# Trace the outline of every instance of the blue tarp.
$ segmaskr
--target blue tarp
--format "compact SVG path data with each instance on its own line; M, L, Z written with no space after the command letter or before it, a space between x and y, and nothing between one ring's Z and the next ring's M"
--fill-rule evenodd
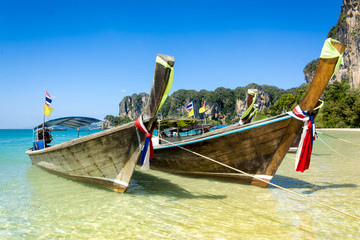
M101 122L101 120L93 118L87 117L81 117L77 116L79 117L66 117L50 120L44 123L44 127L49 127L56 126L67 127L77 129L88 126L95 123ZM43 124L37 125L34 129L43 127Z
M44 141L42 140L37 141L33 142L33 151L38 150L44 149L45 148L44 143Z

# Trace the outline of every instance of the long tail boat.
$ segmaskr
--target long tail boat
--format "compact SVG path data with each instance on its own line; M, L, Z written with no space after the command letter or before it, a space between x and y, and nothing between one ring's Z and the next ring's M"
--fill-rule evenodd
M155 147L155 156L152 160L151 164L151 168L172 173L202 176L233 178L255 185L266 187L273 177L296 137L305 123L287 114L283 114L277 116L240 126L235 125L209 132L197 138L182 141L175 144L171 143L159 145ZM328 39L325 43L316 73L303 100L299 105L301 110L309 112L315 108L319 98L340 62L345 49L345 45L333 40ZM325 47L337 50L336 54L330 54L324 53ZM227 167L228 166L240 170L248 174L239 173L239 172ZM205 158L213 159L227 166L211 161Z
M67 142L55 145L39 150L31 149L25 152L30 156L32 164L36 165L52 173L65 177L77 180L99 184L119 192L123 192L127 189L135 167L141 155L142 145L145 140L145 136L132 122L124 125L71 140ZM174 62L174 58L166 55L159 54L156 59L154 77L149 97L149 99L142 115L143 124L147 129L151 129L156 122L156 113L161 106L170 90L172 82L172 77Z
M183 118L166 119L158 122L157 131L158 129L158 136L153 136L153 145L157 145L162 144L161 140L165 137L166 138L165 142L178 142L196 137L205 133L217 126L214 125L204 124L197 124L201 121L198 119L185 117ZM255 105L256 97L258 93L258 89L248 89L246 101L246 106L244 114L242 115L238 124L242 125L250 123L254 118L257 112Z

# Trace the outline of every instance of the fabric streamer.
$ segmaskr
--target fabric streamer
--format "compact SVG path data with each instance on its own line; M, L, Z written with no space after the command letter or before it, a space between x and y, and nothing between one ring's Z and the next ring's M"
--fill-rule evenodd
M338 56L338 60L335 66L334 71L330 79L333 77L337 70L338 70L339 66L343 64L343 52L341 55L337 50L331 43L331 41L338 43L340 43L339 41L329 38L325 41L320 57L320 58L324 59L328 59L337 58Z
M301 138L296 156L295 163L295 170L298 171L304 172L305 170L309 168L311 157L312 148L316 133L315 129L315 125L313 117L302 110L299 105L297 106L296 106L292 112L287 113L296 119L297 119L304 122L303 132L302 133Z
M173 81L174 68L170 66L167 62L162 59L161 57L157 56L156 59L156 63L158 63L165 67L165 68L169 68L171 72L170 73L169 80L163 95L163 97L160 103L160 105L157 111L159 111L162 106L167 98L170 91L172 87Z
M150 131L149 132L143 123L142 116L141 114L138 119L135 122L135 126L140 129L140 130L146 134L146 137L140 160L140 162L142 165L141 169L143 170L147 170L150 169L150 162L151 160L154 156L154 151L151 138L152 138L152 133L156 126L156 124L154 124L154 125Z
M134 123L136 127L146 134L146 137L144 145L142 151L140 162L142 165L141 169L146 170L150 169L150 162L153 157L154 157L154 153L153 146L151 138L152 138L152 133L155 128L157 124L157 123L154 124L150 131L149 132L143 123L142 115L140 115L138 119ZM167 98L170 91L172 87L173 79L173 74L174 68L161 58L162 57L157 56L156 59L156 63L157 63L165 67L170 69L170 74L167 86L166 86L162 99L158 108L157 111L158 112Z
M252 119L256 117L257 113L257 109L255 108L253 112L251 113L249 119L251 123Z
M248 90L248 94L252 94L253 95L253 99L251 104L243 115L240 119L238 125L242 125L245 123L241 120L245 118L249 115L249 113L250 115L249 117L251 122L251 120L255 115L256 117L257 111L257 109L256 109L250 114L250 112L251 112L254 106L256 99L258 93L253 91L249 89Z
M299 105L294 108L293 112L288 112L288 114L295 118L304 122L303 130L296 157L295 166L296 171L304 172L305 170L309 168L313 143L316 134L314 121L313 117L301 109ZM329 59L338 58L337 62L335 66L334 71L330 79L332 78L339 67L343 62L343 54L340 54L337 49L333 46L331 42L335 42L339 43L339 41L328 38L325 42L321 53L320 58L325 59Z

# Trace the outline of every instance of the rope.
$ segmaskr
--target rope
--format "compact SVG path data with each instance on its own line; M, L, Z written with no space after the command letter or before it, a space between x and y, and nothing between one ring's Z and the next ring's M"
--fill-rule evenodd
M262 179L255 176L251 174L245 172L239 169L234 168L226 164L220 162L211 158L195 152L191 150L185 148L174 143L168 141L164 139L162 139L162 140L179 148L186 151L211 161L235 171L256 179L263 182L292 194L310 201L314 203L330 209L343 214L354 218L360 220L360 217L353 215L338 209L330 206L326 204L312 199L300 194L285 188L278 185Z
M350 143L355 145L360 146L360 144L349 141L344 139L333 136L320 132L317 133L319 133L329 137L335 138L335 139Z
M329 145L324 142L325 141L321 139L323 138L318 137L318 139L322 141L322 143L328 147L330 149L339 155L345 158L349 158L344 155L340 153L334 149L329 146Z

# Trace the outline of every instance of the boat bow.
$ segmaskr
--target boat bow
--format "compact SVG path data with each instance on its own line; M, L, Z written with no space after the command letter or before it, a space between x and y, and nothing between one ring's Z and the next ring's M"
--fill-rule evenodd
M103 185L117 192L124 192L128 186L137 162L138 162L141 155L142 145L145 139L145 135L140 133L135 126L133 122L100 132L89 135L35 151L29 149L26 153L31 158L32 163L52 173L69 178ZM172 79L174 62L174 58L166 55L157 55L153 81L147 104L142 117L144 126L148 129L151 129L156 121L156 114L169 93L172 83Z
M299 106L302 110L308 112L313 110L317 104L319 99L325 88L337 69L341 60L343 52L345 51L346 45L338 42L331 39L327 39L324 45L323 52L325 47L329 44L336 49L339 55L332 57L328 55L325 57L320 57L319 65L318 66L313 79L304 98ZM292 118L289 123L287 130L282 139L279 146L265 172L265 175L273 176L277 170L288 151L304 124L302 121ZM254 179L252 183L256 185L266 186L267 183Z

